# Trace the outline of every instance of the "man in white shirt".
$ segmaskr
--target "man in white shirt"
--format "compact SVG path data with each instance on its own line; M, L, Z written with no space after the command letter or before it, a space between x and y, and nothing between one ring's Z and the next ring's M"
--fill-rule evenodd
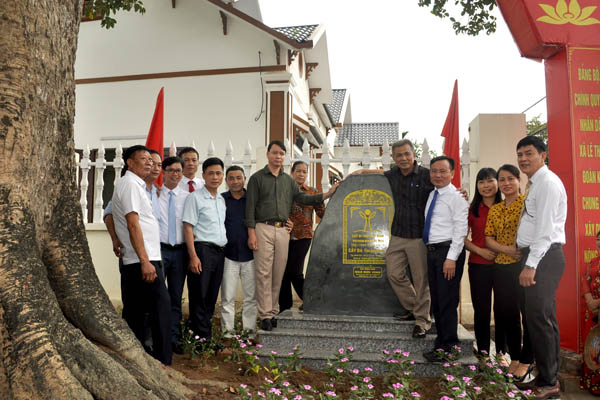
M144 180L151 171L153 164L152 158L147 148L139 145L130 147L125 152L124 157L126 173L116 184L112 198L114 223L117 236L123 246L122 251L123 267L121 271L121 281L124 318L140 342L144 340L145 326L144 322L145 314L149 312L153 343L153 356L166 365L171 365L172 352L170 337L170 305L169 296L164 281L164 275L162 270L158 219L154 216L151 201L146 193L146 184Z
M521 262L523 266L519 279L524 291L526 323L531 336L536 338L531 341L536 363L539 373L533 383L520 385L532 390L536 400L560 395L560 388L557 380L560 360L560 335L556 315L555 294L565 267L565 259L562 247L566 240L564 228L567 212L567 198L565 189L559 177L548 169L545 163L547 155L545 143L539 137L529 136L520 140L517 146L518 166L528 176L529 180L522 217L517 234L517 245L522 251Z
M195 177L199 167L199 153L192 147L185 147L179 151L178 156L184 162L183 176L178 185L189 193L191 193L202 188L205 183L203 177Z
M226 204L223 196L217 192L223 180L224 168L223 162L219 158L213 157L204 161L202 167L205 186L189 195L185 203L183 218L184 226L184 234L189 257L189 269L187 277L190 313L190 327L195 334L209 342L212 334L211 323L223 275L224 265L224 252L227 241L225 224L226 210Z
M184 162L178 157L168 157L163 161L162 166L164 173L164 183L159 200L160 215L159 219L162 260L169 291L171 306L171 339L174 353L183 354L183 350L180 338L180 322L182 317L181 304L188 263L188 257L183 230L183 223L182 219L185 202L189 192L178 186L182 176Z
M424 352L424 357L429 361L442 361L455 345L459 343L457 334L458 320L457 309L459 301L460 280L462 276L465 257L464 242L468 229L468 203L451 183L454 173L454 160L445 156L440 156L431 160L430 169L430 177L435 189L429 195L425 211L425 222L423 234L423 239L427 249L428 276L431 299L431 304L437 332L434 349ZM437 349L441 349L445 352L441 354Z

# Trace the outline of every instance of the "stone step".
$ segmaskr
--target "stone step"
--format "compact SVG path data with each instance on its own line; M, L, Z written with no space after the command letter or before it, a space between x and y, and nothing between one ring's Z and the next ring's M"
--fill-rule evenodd
M277 318L279 328L294 329L319 330L329 330L343 332L351 331L358 332L366 332L370 333L377 332L412 333L415 323L414 321L398 321L390 317L346 316L339 316L308 314L292 309L279 314ZM430 332L435 334L435 327L433 326Z
M282 328L278 326L274 331L258 331L261 343L265 347L276 350L278 349L287 350L298 344L301 349L326 350L332 352L341 347L352 346L359 351L380 354L384 349L392 351L396 349L412 352L421 352L433 349L435 334L428 334L424 339L414 339L410 333L388 332L367 332L344 330L308 329L294 329ZM473 356L473 344L472 336L463 327L459 325L459 338L464 356Z
M363 371L367 367L373 369L372 374L382 376L386 374L386 365L384 361L384 357L382 353L374 353L355 351L352 355L352 360L349 364L349 369L357 368ZM321 350L304 350L300 347L301 352L300 365L319 370L326 369L328 362L336 358L335 351ZM424 359L421 352L410 353L409 359L414 361L413 368L413 372L414 376L429 377L441 376L443 372L442 363L431 363ZM463 357L458 361L465 366L477 364L477 359L472 355ZM258 352L261 357L270 357L273 349L265 346ZM287 349L287 351L278 352L274 359L281 363L286 359L286 354L292 349Z

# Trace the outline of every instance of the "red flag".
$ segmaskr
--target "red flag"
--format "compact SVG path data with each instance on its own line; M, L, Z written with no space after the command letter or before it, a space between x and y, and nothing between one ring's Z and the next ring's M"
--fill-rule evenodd
M441 136L445 138L443 150L443 154L451 158L455 161L455 173L451 183L456 187L461 188L461 171L459 147L459 120L458 95L457 80L455 80L451 103L445 123L442 131Z
M146 143L146 147L158 151L162 159L164 152L164 86L160 91L158 95L155 109L148 135ZM162 186L162 170L161 173L154 183Z

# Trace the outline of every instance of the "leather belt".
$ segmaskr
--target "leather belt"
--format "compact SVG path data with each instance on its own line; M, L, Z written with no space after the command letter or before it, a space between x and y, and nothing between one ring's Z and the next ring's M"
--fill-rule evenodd
M432 252L442 248L447 248L451 246L452 241L451 240L443 242L427 244L426 246L428 250L428 251Z
M276 220L266 220L268 221L263 221L262 223L273 226L279 228L286 226L284 221Z
M185 248L185 243L175 245L171 245L166 243L161 242L161 248L164 248L172 250L176 250Z

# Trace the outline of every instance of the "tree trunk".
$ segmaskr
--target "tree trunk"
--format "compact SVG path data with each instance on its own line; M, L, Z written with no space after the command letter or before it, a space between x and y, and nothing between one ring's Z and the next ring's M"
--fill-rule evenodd
M0 391L2 399L182 399L189 393L175 373L146 354L123 320L115 312L95 273L86 239L75 179L73 124L75 99L74 64L80 16L83 0L1 0L0 5L0 191Z

